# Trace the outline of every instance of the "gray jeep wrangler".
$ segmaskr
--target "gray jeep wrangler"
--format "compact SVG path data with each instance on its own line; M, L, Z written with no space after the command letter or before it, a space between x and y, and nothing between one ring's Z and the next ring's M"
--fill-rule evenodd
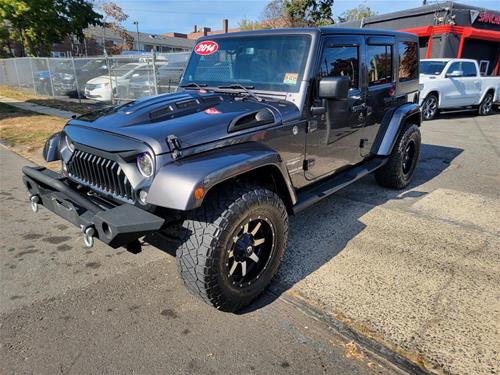
M159 232L177 237L177 266L187 288L205 302L225 311L235 311L249 304L265 289L277 272L287 246L288 216L302 210L372 172L382 186L399 189L406 187L413 176L419 156L421 115L418 103L418 44L415 35L396 32L325 27L321 28L258 31L211 36L200 39L195 47L176 93L143 98L130 103L83 115L69 121L62 132L53 135L45 145L44 156L47 161L61 160L60 174L41 167L23 167L23 181L29 191L32 210L41 205L81 228L86 246L92 246L95 237L113 248L124 246L134 251L140 249L139 238Z

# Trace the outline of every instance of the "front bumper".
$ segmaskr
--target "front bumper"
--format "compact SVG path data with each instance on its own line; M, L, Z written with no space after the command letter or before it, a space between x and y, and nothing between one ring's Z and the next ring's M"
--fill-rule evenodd
M42 167L25 167L23 169L23 181L29 192L31 197L36 197L36 201L57 215L76 225L86 234L88 228L92 228L95 237L114 248L123 246L149 233L159 230L164 223L164 219L140 208L130 204L123 204L115 206L84 194L70 184L66 177L62 175Z

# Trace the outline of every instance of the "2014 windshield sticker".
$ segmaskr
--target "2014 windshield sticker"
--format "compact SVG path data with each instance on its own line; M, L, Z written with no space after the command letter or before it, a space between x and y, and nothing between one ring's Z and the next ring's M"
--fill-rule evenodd
M201 55L209 55L214 53L217 52L217 51L219 47L217 43L213 41L202 41L195 46L194 51L196 54Z
M296 73L286 73L284 78L283 83L289 85L295 85L297 82L298 78L298 74Z

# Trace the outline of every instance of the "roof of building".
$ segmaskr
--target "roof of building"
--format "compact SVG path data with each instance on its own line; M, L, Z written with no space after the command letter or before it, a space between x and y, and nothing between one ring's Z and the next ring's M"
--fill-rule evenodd
M489 10L487 9L473 6L452 1L446 1L444 2L421 6L416 8L406 9L405 10L367 17L361 21L362 20L351 21L332 25L336 27L358 28L365 25L396 19L426 14L430 14L440 10L450 9L459 10Z
M195 43L194 41L186 38L169 36L139 32L139 43L181 48L191 49ZM91 37L97 39L102 39L103 35L107 39L122 40L122 37L117 33L110 29L104 28L97 26L93 26L86 29L84 32L87 37ZM134 40L136 43L137 33L129 30L127 32Z

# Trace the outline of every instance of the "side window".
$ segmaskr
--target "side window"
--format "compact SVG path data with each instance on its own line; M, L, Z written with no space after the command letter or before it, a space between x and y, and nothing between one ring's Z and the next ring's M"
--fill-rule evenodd
M453 62L449 67L447 71L447 74L450 74L456 71L461 71L461 63L459 62Z
M336 46L334 47L329 47L324 50L319 71L320 77L348 76L351 79L350 88L359 88L359 56L358 47L354 46Z
M371 86L388 83L392 82L392 46L388 45L367 45L367 56L368 78L369 87Z
M405 41L399 43L399 81L402 82L412 80L418 78L418 72L417 43Z
M473 77L477 76L477 71L476 66L474 63L470 62L462 62L462 69L464 73L464 77Z

